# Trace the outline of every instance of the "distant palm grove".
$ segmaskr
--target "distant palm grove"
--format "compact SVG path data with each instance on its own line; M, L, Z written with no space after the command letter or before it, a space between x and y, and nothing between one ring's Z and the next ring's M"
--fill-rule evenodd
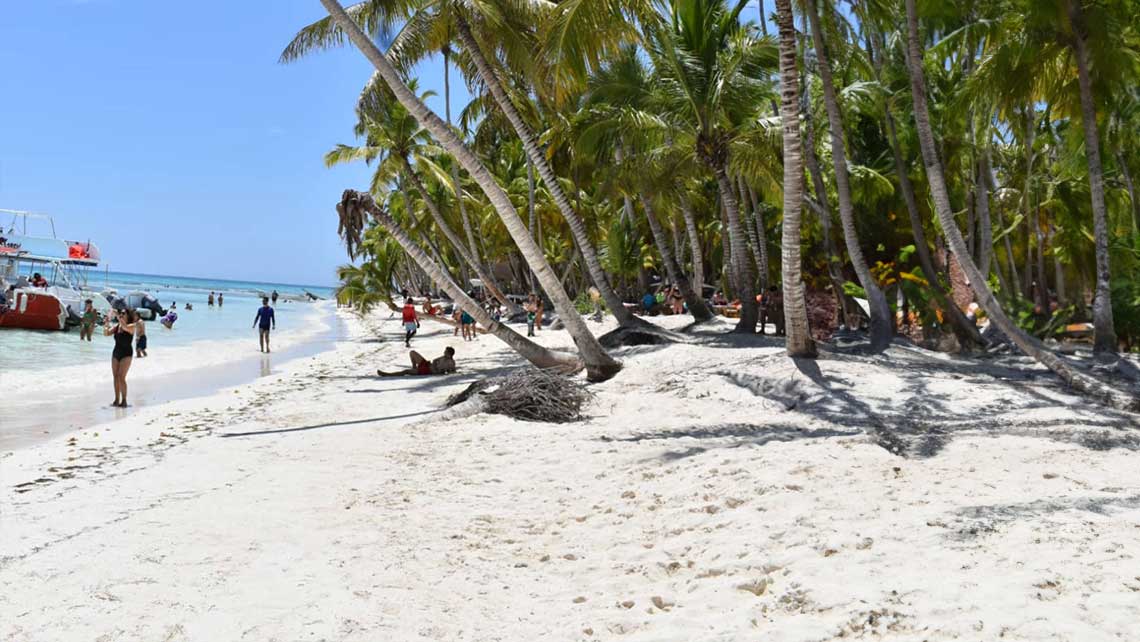
M1140 208L1133 177L1140 173L1140 0L368 0L351 6L320 0L329 16L302 28L282 54L283 63L332 47L355 46L377 69L359 97L356 129L326 155L327 164L362 161L375 168L371 185L349 186L336 208L353 263L340 269L344 299L363 309L391 301L392 292L442 290L485 328L539 367L583 367L593 381L614 376L621 368L582 319L597 304L626 329L652 331L634 304L663 283L675 287L698 323L728 310L739 334L759 331L759 296L777 287L789 355L810 358L838 327L865 329L868 350L883 351L898 334L930 348L972 351L1008 341L1087 393L1112 401L1120 396L1055 352L1052 341L1074 323L1090 322L1095 353L1140 350ZM472 296L474 280L510 314L520 311L515 295L537 292L549 302L579 351L573 355L545 349L494 318ZM445 72L441 114L429 108L412 69L424 59L439 56ZM461 81L474 99L453 106L451 88ZM712 305L715 292L737 305Z

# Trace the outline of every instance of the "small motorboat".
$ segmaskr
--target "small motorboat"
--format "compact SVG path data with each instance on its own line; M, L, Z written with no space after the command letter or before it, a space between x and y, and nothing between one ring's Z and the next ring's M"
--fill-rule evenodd
M42 330L61 330L80 322L86 300L90 299L97 310L104 312L110 309L106 302L88 288L88 274L100 261L99 248L89 241L75 241L60 239L55 236L54 222L50 216L19 211L0 209L0 214L12 215L11 224L0 227L0 327ZM28 220L47 223L44 227L50 226L51 236L36 236L27 234Z

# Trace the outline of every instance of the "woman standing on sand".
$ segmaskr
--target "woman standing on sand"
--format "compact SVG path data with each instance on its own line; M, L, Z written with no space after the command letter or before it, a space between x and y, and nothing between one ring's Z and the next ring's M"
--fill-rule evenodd
M111 406L120 407L127 407L127 390L126 377L132 361L135 326L133 322L135 318L134 313L126 309L121 309L114 313L115 324L110 323L111 316L107 317L109 322L104 328L104 336L114 335L114 346L111 363L115 393L115 399Z
M544 311L544 304L542 298L538 297L536 302L535 319L535 331L541 330L543 321Z

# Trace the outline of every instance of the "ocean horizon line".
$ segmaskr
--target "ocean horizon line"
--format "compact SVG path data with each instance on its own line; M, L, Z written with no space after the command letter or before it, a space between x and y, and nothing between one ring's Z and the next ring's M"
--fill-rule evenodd
M247 280L228 278L222 278L188 275L175 275L140 272L112 270L106 270L111 274L141 277L146 277L150 279L191 279L203 281L222 283L287 286L299 288L317 288L331 290L335 290L336 285L324 285L297 283L282 281Z

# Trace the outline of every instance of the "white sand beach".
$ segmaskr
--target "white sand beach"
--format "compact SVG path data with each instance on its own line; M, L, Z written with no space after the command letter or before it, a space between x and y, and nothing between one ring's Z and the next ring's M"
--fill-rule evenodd
M213 395L149 406L124 419L0 454L0 628L3 640L771 640L1136 640L1140 603L1140 489L1137 417L1098 407L1068 393L1040 368L985 365L899 346L876 358L826 354L816 362L792 363L775 340L733 338L724 320L698 332L692 344L632 347L615 351L626 366L620 376L590 388L596 396L585 422L550 426L486 414L440 424L432 418L447 397L481 376L522 364L508 348L489 336L465 344L443 326L427 323L413 346L431 358L453 344L460 372L435 378L378 379L374 370L404 365L406 353L386 310L363 320L342 312L350 334L331 351L289 363L280 374ZM543 330L540 343L570 347L565 333Z

